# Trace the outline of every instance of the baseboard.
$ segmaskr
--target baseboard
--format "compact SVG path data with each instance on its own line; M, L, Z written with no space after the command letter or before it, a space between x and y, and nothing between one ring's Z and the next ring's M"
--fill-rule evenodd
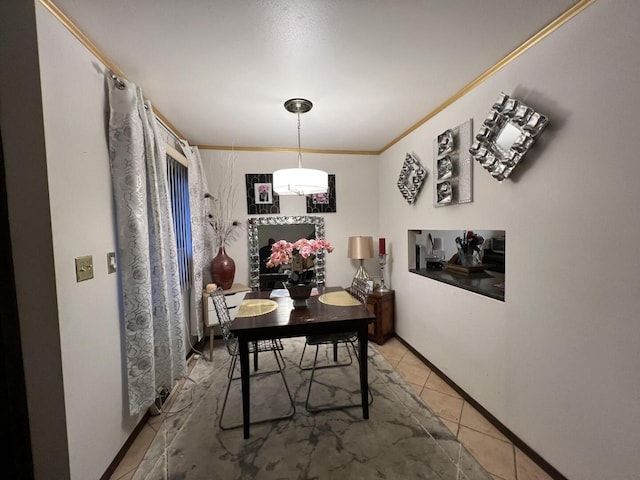
M148 419L150 416L149 409L145 414L136 426L126 441L123 445L114 459L104 473L100 478L100 480L109 480L113 474L140 432L147 423Z
M149 408L129 436L128 438L106 470L100 478L100 480L109 480L119 465L144 426L148 423L148 419L152 416ZM194 345L187 354L187 365L193 359L193 355L200 353L198 347L207 339L200 339L202 340ZM174 385L173 389L164 400L166 402L173 395L177 392L176 387L178 386L179 382Z
M477 410L497 429L526 455L550 476L555 480L568 480L568 479L504 425L487 410L454 382L436 366L416 350L397 334L396 338L433 371L434 371L450 386L466 401L472 405Z

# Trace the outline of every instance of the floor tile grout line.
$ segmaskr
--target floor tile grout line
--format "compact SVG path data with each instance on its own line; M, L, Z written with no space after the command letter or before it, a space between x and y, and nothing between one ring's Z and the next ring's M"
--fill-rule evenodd
M465 425L458 421L458 425L460 429L460 427L464 427L477 433L479 433L489 437L495 440L503 442L515 447L515 445L511 441L498 438L490 434L469 426ZM515 457L515 452L514 455Z
M452 395L448 393L429 387L428 387L425 382L424 389L426 389L437 392L450 397L453 398L459 399L465 401L463 400L465 399L458 395Z
M117 478L110 477L111 480L119 480L123 478L127 475L133 472L132 479L145 457L151 445L157 436L159 432L154 429L150 427L155 432L152 438L146 446L139 462L134 466L130 469L125 472ZM127 451L118 465L115 470L124 462L131 448L131 445ZM148 419L145 426L149 426Z
M119 476L116 478L112 478L112 480L120 480L129 474L136 471L138 467L137 465L136 465L129 470L123 473Z

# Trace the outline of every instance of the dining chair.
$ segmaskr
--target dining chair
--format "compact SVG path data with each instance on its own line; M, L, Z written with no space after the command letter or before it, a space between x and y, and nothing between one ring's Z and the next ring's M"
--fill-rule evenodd
M305 405L306 410L310 413L361 406L361 404L354 404L314 407L310 405L311 390L316 370L328 368L345 367L351 365L353 361L351 351L352 349L358 362L360 362L358 350L359 345L357 332L345 332L341 333L333 334L311 335L307 336L299 362L299 368L302 370L311 370L311 375ZM360 279L354 279L351 286L347 291L355 298L362 303L366 304L367 296L372 290L372 285L367 281ZM333 363L326 365L317 366L319 351L321 344L333 347ZM307 346L316 346L313 363L309 366L302 367L305 352ZM350 361L338 362L338 345L344 345ZM369 388L369 404L373 403L373 397Z
M227 430L240 427L242 423L236 425L228 426L223 426L223 419L231 385L233 380L241 380L240 376L234 377L233 375L239 356L239 348L237 339L230 329L232 321L229 314L223 290L219 286L215 291L210 294L211 298L218 317L221 331L226 348L231 358L228 373L227 372L228 381L219 421L219 425L222 430ZM290 418L296 413L295 404L284 375L285 363L281 353L284 348L280 339L272 340L260 340L249 343L249 353L254 355L265 352L273 352L276 362L277 368L273 370L269 370L260 372L254 371L253 376L280 374L285 388L290 401L291 407L289 411L283 415L255 421L250 423L254 424L283 419Z

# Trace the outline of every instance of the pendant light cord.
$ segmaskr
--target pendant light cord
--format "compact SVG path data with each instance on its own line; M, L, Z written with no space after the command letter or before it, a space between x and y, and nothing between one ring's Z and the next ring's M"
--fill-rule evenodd
M297 113L298 121L298 168L302 168L301 148L300 131L300 112Z

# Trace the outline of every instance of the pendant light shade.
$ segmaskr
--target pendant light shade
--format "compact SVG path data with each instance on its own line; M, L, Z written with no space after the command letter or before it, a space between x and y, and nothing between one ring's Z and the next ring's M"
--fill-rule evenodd
M296 98L286 101L284 105L286 110L292 113L296 113L298 117L298 168L291 168L276 170L273 174L273 191L279 195L303 195L325 193L328 191L328 174L324 171L313 169L307 169L302 167L302 162L300 136L300 114L308 112L313 106L309 100Z
M273 190L280 195L306 195L311 194L326 193L328 189L328 174L324 171L299 167L299 168L280 169L273 173Z

